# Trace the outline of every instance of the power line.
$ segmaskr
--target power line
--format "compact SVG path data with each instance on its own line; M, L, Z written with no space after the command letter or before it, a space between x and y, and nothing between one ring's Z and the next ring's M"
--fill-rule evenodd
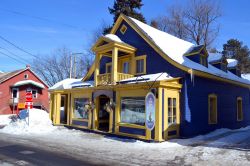
M23 52L36 58L40 58L38 56L34 55L31 53L18 46L12 42L8 40L0 35L0 39L1 39L13 46Z
M11 56L0 51L0 54L4 55L16 61L17 62L22 63L20 64L25 64L23 62L18 59L15 58Z
M38 16L31 15L24 13L20 12L7 9L1 8L0 9L0 10L10 13L17 15L19 15L32 18L35 19L36 19L49 22L58 24L69 27L70 28L72 28L80 30L85 30L82 28L80 28L76 26L61 22L57 21L42 17Z
M16 54L12 52L7 49L0 46L0 49L7 51L8 53L20 59L24 62L25 62L29 61Z

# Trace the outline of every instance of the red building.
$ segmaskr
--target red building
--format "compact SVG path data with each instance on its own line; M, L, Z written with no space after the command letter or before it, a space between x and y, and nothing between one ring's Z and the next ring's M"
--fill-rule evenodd
M33 107L43 109L48 111L49 105L48 85L43 81L31 70L29 66L25 66L27 68L5 73L0 73L0 114L12 114L17 112L18 106L21 110L25 102L25 96L28 91L32 92L33 96Z

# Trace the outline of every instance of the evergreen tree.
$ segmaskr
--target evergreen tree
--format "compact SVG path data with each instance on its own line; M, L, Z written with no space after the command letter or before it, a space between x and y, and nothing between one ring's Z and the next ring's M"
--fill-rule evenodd
M233 58L237 60L238 60L238 66L240 69L242 73L250 73L250 52L249 48L245 45L242 44L244 43L236 39L229 39L226 44L223 45L223 54L228 58Z
M121 13L127 16L132 17L145 23L146 23L146 21L143 15L137 10L140 10L143 5L142 2L142 0L115 0L114 4L112 8L108 8L111 15L112 14L114 16L113 19L113 26L116 21ZM104 30L103 34L105 34L109 33L112 28L111 26L109 27L104 28Z

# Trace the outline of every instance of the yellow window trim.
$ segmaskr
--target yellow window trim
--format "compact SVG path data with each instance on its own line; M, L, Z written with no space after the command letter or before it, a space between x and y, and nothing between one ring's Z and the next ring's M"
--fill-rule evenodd
M135 70L135 75L146 74L146 59L147 55L140 55L142 56L137 56L133 59L135 59L135 67L134 72ZM144 67L143 72L139 73L136 72L137 65L136 67L137 64L136 61L139 60L144 60L144 65L143 69Z
M243 106L242 101L242 97L237 97L237 105L236 103L237 107L237 121L242 121L243 119L243 113L242 104ZM239 100L241 105L240 106L241 110L239 110L239 106L238 107L239 102ZM241 116L242 116L240 119L239 115L239 111L241 112Z
M215 94L209 94L208 97L208 120L209 124L217 124L218 119L217 118L217 95ZM215 99L215 103L216 105L215 110L212 111L215 111L215 116L216 122L212 122L210 118L210 107L211 103L210 102L210 98L214 98Z
M110 67L111 65L111 73L112 71L112 62L108 62L110 63L106 63L106 66L105 73L107 73L109 65Z
M125 33L127 29L127 26L123 24L121 28L120 27L120 31L122 34L126 34Z

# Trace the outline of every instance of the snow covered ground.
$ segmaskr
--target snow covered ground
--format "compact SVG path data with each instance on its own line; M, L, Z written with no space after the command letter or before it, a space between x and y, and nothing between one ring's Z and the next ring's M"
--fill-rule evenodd
M18 140L22 143L26 143L40 148L49 149L53 151L64 152L76 158L87 158L97 164L132 165L216 165L250 165L250 127L243 128L238 130L220 129L206 135L203 135L188 139L176 139L161 143L148 143L132 139L124 139L85 132L77 130L71 130L60 126L52 126L47 113L39 110L31 110L30 124L29 128L25 123L18 121L7 124L7 126L0 130L0 140L5 139L16 141Z

